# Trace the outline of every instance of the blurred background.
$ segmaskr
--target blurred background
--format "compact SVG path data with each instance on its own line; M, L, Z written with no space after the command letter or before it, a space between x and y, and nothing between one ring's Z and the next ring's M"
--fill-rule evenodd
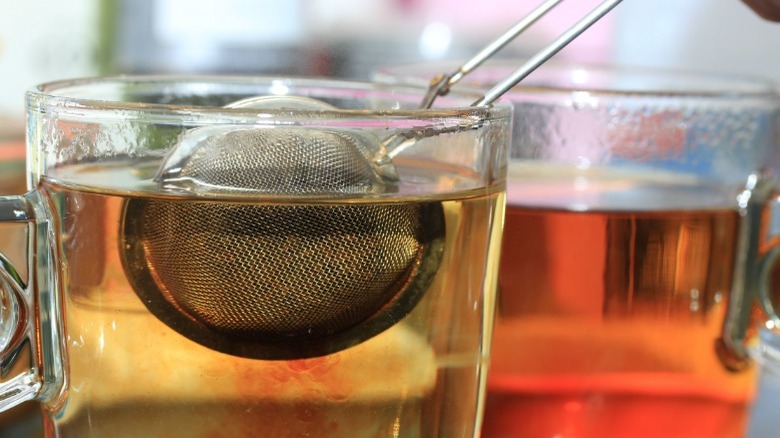
M70 0L66 2L51 0L0 1L0 141L9 144L23 135L24 90L43 81L101 74L128 73L215 73L314 75L367 79L376 65L439 59L466 59L542 1L533 0L371 0L221 0ZM764 22L738 0L627 0L563 51L556 58L597 63L615 63L749 74L780 79L780 25ZM533 53L597 4L598 0L566 1L498 55L519 58ZM19 160L19 142L0 150L0 161Z
M243 0L24 0L0 0L0 194L24 192L24 91L40 82L83 76L128 73L195 73L309 75L368 79L373 69L379 65L443 59L465 60L542 1L538 0ZM780 80L780 25L763 21L738 0L627 0L563 51L556 58L600 64L611 63L745 74ZM498 55L504 58L520 58L534 53L600 1L578 0L565 2ZM0 438L40 435L33 406L28 406L0 416ZM780 377L765 374L767 391L780 392Z
M0 1L0 134L21 129L24 89L42 81L95 74L196 72L219 73L264 73L368 78L372 68L382 64L447 58L464 60L542 1L536 0L284 0L70 0L66 2L51 0ZM780 25L764 22L738 0L626 0L605 18L557 56L561 58L602 63L611 62L647 66L659 66L753 74L780 79ZM566 1L503 52L500 57L519 57L533 53L599 2L595 0Z

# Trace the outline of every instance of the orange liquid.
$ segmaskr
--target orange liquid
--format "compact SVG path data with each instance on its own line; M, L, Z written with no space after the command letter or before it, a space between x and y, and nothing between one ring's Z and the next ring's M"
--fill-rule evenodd
M484 437L564 437L571 438L648 437L739 437L745 429L747 404L752 392L753 373L729 373L719 362L713 346L719 334L731 280L738 217L734 209L648 212L579 212L508 207L500 272L500 302L494 337L483 432Z

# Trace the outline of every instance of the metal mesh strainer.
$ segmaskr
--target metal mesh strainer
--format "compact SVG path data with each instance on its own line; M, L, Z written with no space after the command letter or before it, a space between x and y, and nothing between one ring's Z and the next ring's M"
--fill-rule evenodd
M407 314L427 287L439 264L444 226L440 205L427 203L397 204L265 205L185 200L136 200L127 203L124 219L125 258L137 292L153 313L186 336L212 348L244 356L270 358L292 358L325 354L359 342L387 328Z
M292 128L278 127L254 128L226 127L199 128L176 146L176 154L167 160L158 179L168 189L211 192L293 194L297 195L319 193L337 194L382 193L394 190L395 180L378 174L370 163L366 146L373 144L350 131L299 127Z
M156 316L188 338L214 349L242 356L271 359L289 359L327 354L365 340L401 320L419 300L439 266L445 224L441 207L438 203L373 203L263 204L234 201L206 201L140 198L127 201L123 216L122 233L125 267L138 295ZM386 163L380 167L370 163L378 145L353 130L300 127L219 127L196 128L185 134L162 164L157 179L159 185L170 190L211 193L296 195L319 194L329 195L381 193L395 191L396 171ZM322 108L322 102L283 98L242 101L242 107Z

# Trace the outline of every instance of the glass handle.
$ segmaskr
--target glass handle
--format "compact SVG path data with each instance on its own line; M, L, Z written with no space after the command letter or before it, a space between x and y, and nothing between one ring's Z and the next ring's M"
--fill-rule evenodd
M37 192L33 191L21 196L0 196L0 223L21 225L14 232L24 233L22 241L26 242L24 268L20 270L2 251L8 251L14 248L0 248L0 411L4 411L25 401L35 399L49 402L61 395L64 381L62 324L58 289L55 238L48 208Z
M758 302L766 318L763 322L763 328L776 334L780 331L780 321L773 298L772 289L773 270L780 255L780 195L773 198L768 204L768 214L764 215L765 223L762 239L762 245L759 249L760 255L758 262Z
M780 318L776 312L771 293L771 274L780 253L780 246L775 246L765 255L761 258L759 266L759 286L758 295L759 303L767 318L765 325L766 329L776 330L780 329Z
M764 212L768 205L779 204L776 200L770 201L775 195L775 183L771 178L756 174L749 176L745 189L737 196L741 220L735 258L734 275L721 336L716 342L716 351L724 366L731 371L739 371L744 369L751 363L748 342L755 320L751 317L757 301L761 304L764 285L768 279L762 280L763 275L769 275L767 266L774 258L775 251L765 251L764 246L767 236L762 234L766 229Z

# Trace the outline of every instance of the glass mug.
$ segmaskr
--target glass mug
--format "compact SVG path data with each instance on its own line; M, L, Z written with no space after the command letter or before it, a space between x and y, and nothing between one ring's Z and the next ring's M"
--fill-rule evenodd
M515 121L509 168L505 230L499 276L499 296L482 436L564 437L742 437L755 387L754 366L746 366L757 323L765 321L759 301L771 316L768 287L759 287L757 279L770 270L762 231L772 224L761 218L766 208L773 208L774 175L777 170L778 98L771 84L753 79L611 67L585 67L552 63L542 67L504 96L515 104ZM377 82L423 83L438 72L453 71L454 65L429 64L386 67L376 73ZM485 88L506 76L520 62L494 61L464 78L464 85Z
M42 402L48 436L475 436L479 427L504 212L506 153L510 138L511 104L468 107L479 96L465 93L440 100L438 109L417 110L425 89L312 79L202 77L121 77L65 81L42 85L27 94L30 193L0 198L0 219L15 224L28 237L24 258L2 257L2 336L4 377L0 388L3 410L30 398Z

